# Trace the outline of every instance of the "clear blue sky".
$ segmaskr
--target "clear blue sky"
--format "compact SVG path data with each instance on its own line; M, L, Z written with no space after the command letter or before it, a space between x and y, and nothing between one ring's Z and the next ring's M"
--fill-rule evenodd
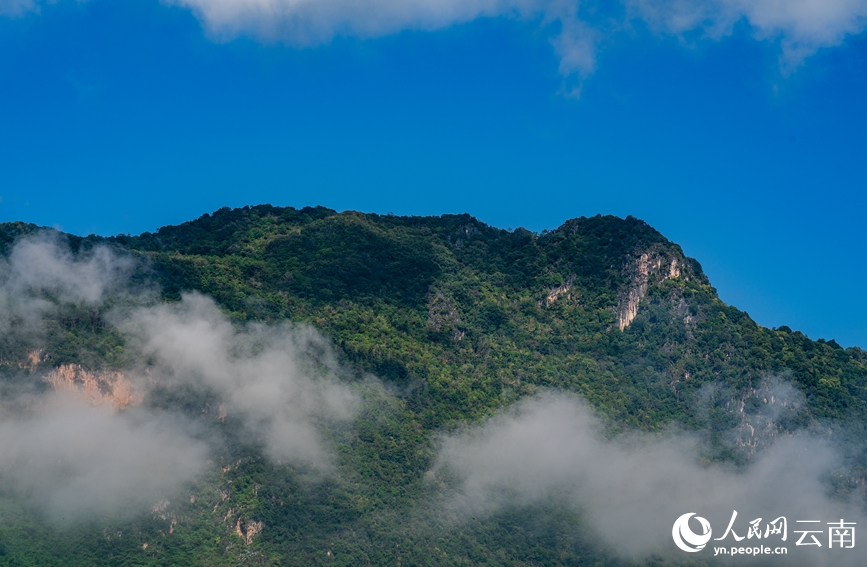
M263 203L419 215L468 212L499 228L553 229L569 218L600 213L643 218L701 262L723 300L749 312L762 325L798 328L811 336L867 348L867 239L864 220L867 198L867 0L794 0L790 3L707 0L611 0L581 4L543 0L382 0L378 2L270 0L106 0L39 2L0 0L0 221L24 220L80 234L138 233L189 220L221 207Z

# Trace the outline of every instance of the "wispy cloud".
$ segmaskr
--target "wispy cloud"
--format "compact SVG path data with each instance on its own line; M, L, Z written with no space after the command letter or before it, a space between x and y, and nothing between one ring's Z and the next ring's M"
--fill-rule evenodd
M40 5L34 0L0 0L0 15L15 17L20 16L28 12L38 11Z
M69 392L45 394L31 401L31 408L7 407L0 410L0 489L38 508L56 523L62 525L104 515L121 516L135 515L167 495L172 495L204 470L208 446L193 435L191 423L182 417L136 408L120 413L105 405L93 406L81 397Z
M38 509L61 525L98 516L135 515L184 488L206 469L220 440L219 419L230 420L234 431L276 461L301 466L320 475L331 472L332 450L323 432L353 418L359 399L345 381L330 342L312 328L298 325L241 325L230 322L213 300L198 294L185 295L178 304L157 304L150 288L136 288L129 277L140 265L136 258L102 246L75 254L58 234L45 232L19 240L0 264L0 366L4 375L0 387L0 495L9 495ZM46 338L40 331L48 321L83 308L98 326L107 325L123 338L128 364L122 369L85 368L69 363L44 375L38 365ZM129 300L120 303L105 303L120 296ZM20 359L29 348L28 361Z
M329 341L316 331L306 326L252 324L239 328L231 323L211 299L199 294L187 294L178 305L160 305L138 310L124 317L119 326L130 339L132 347L153 361L148 373L159 380L161 387L172 388L182 387L216 395L227 417L247 426L254 440L263 442L269 455L276 459L327 469L330 464L330 453L319 433L319 425L346 421L354 415L358 400L348 387L337 380L341 371Z
M300 45L321 43L340 35L366 38L381 36L405 30L436 30L482 18L505 17L521 19L546 30L560 60L560 72L565 76L587 76L595 69L598 49L602 42L622 40L627 36L619 33L631 21L645 22L658 33L676 35L698 31L707 39L719 39L732 33L735 23L742 21L749 25L757 40L779 42L783 67L794 67L821 48L839 45L847 36L861 33L867 25L867 0L623 0L622 5L570 0L378 0L362 3L345 0L173 0L192 9L212 34L225 39L244 33Z
M840 45L847 36L861 33L867 26L867 0L624 0L612 3L571 0L370 0L363 2L348 0L169 0L175 4L192 10L215 40L225 41L241 35L253 36L268 41L304 46L326 43L336 36L374 38L409 30L433 31L483 18L515 18L541 28L547 33L560 61L559 70L563 76L582 78L594 72L600 44L626 40L630 36L621 32L633 22L643 22L660 34L680 36L688 32L698 32L704 39L717 40L732 33L735 23L745 22L757 40L778 43L784 70L796 67L821 48ZM0 14L15 16L39 9L39 0L0 0Z
M551 31L551 38L562 61L561 70L566 74L589 74L595 66L596 43L599 34L579 18L580 3L554 0L377 0L361 3L350 0L253 0L173 0L178 4L193 10L211 34L219 38L229 38L242 34L251 34L269 40L304 46L326 42L337 36L368 38L384 36L406 30L437 30L483 18L506 17L530 21Z
M24 326L31 331L37 329L42 317L56 308L58 302L69 302L90 305L99 305L112 296L125 295L128 291L130 278L137 264L131 257L118 255L105 246L98 246L76 257L72 255L66 242L56 232L44 231L16 243L8 258L0 258L0 332L7 332L14 326L19 334Z
M657 32L678 35L692 31L700 31L708 38L716 39L732 33L735 24L742 21L749 25L756 40L778 41L781 48L781 60L784 66L790 68L798 65L821 48L840 45L847 36L861 33L867 26L867 1L863 0L627 0L632 16L647 21Z
M676 518L691 511L711 521L714 537L722 537L734 509L739 513L735 531L743 538L750 521L761 517L766 522L785 515L790 523L788 565L857 565L861 559L857 554L841 555L795 553L791 541L797 520L837 521L841 518L861 523L866 519L859 505L829 497L824 477L841 461L827 442L805 437L783 437L759 455L746 470L733 470L722 465L700 464L700 441L688 434L651 435L646 433L606 440L601 422L584 402L573 396L548 394L524 401L486 423L446 438L431 477L452 483L439 507L457 518L492 514L504 509L555 501L577 510L604 548L631 559L670 553L685 555L672 545L671 528ZM734 545L732 536L718 545Z

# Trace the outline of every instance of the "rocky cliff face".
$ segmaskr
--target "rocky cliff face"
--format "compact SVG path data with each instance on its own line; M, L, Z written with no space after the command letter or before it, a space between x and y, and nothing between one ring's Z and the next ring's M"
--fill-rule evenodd
M538 302L539 307L547 307L551 305L564 295L571 299L571 294L570 292L577 277L573 274L571 274L564 283L558 286L553 286L546 289L545 293L545 297Z
M660 283L672 278L683 277L688 280L690 276L688 265L682 255L657 247L638 253L629 260L624 267L623 274L627 282L625 286L620 293L616 313L616 322L621 331L628 327L637 315L640 302L646 295L649 283L654 280Z
M255 536L261 532L263 528L263 523L244 519L239 516L236 523L235 532L244 542L247 546L251 544Z
M108 405L115 409L122 409L128 406L140 404L142 400L141 394L137 392L131 381L120 372L93 372L84 370L81 366L73 364L61 366L51 371L45 378L56 391L71 391L81 396L92 405Z
M434 290L430 297L428 304L428 312L427 329L434 331L450 331L454 341L461 341L466 334L459 328L460 318L458 310L452 299L448 297L439 290Z

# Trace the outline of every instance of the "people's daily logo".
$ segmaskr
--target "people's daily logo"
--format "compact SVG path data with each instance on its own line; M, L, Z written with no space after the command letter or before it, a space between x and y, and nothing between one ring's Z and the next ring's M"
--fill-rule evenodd
M672 530L672 536L676 545L682 550L688 552L696 552L702 550L709 541L712 534L712 530L708 521L704 517L695 516L695 513L686 513L679 517L674 523ZM693 532L689 525L689 520L694 516L700 525L702 530L700 534Z
M737 520L738 512L734 510L724 533L712 541L730 540L733 546L713 547L713 555L787 555L788 547L779 544L787 542L790 525L785 516L781 516L767 522L760 517L749 521ZM856 537L856 523L843 520L826 522L818 519L795 520L792 531L797 537L793 545L832 549L851 549L855 547ZM708 520L691 512L682 515L676 519L672 527L672 538L677 547L683 551L692 553L702 551L712 539L712 529ZM698 527L698 534L692 527Z

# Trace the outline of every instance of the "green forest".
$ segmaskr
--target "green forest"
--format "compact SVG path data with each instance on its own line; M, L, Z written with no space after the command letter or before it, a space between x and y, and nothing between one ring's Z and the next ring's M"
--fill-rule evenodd
M663 552L636 558L617 554L588 535L582 510L550 495L524 505L499 507L488 514L458 518L434 511L449 482L448 471L435 475L443 435L456 435L544 392L570 393L586 401L599 417L606 440L636 434L662 439L675 429L700 439L699 466L746 470L775 437L822 434L838 444L844 458L825 482L833 499L863 499L867 462L863 441L867 419L867 352L782 327L762 328L746 313L722 302L698 262L646 223L633 217L594 216L573 219L552 231L502 230L469 216L410 217L263 206L218 210L190 222L139 235L77 237L22 223L0 223L0 269L7 271L0 353L0 401L8 402L3 419L51 389L58 367L108 375L157 365L116 319L123 310L181 304L192 291L211 298L235 329L313 328L335 353L335 380L359 402L348 420L330 426L327 417L310 417L333 456L328 475L314 475L306 464L280 462L222 406L219 392L202 389L186 392L155 386L122 413L141 407L188 416L209 441L208 466L162 504L127 513L87 512L74 522L53 522L35 494L7 487L8 467L0 462L0 566L221 566L226 565L541 566L664 565L674 561ZM70 262L104 253L124 260L126 283L98 301L71 298L46 286L25 296L41 309L38 326L27 326L22 295L13 289L19 242L38 237L68 246ZM789 385L803 403L784 405L763 421L774 401L762 392L772 380ZM744 438L745 426L762 422L770 433L755 443ZM707 556L678 558L689 565L713 563Z

